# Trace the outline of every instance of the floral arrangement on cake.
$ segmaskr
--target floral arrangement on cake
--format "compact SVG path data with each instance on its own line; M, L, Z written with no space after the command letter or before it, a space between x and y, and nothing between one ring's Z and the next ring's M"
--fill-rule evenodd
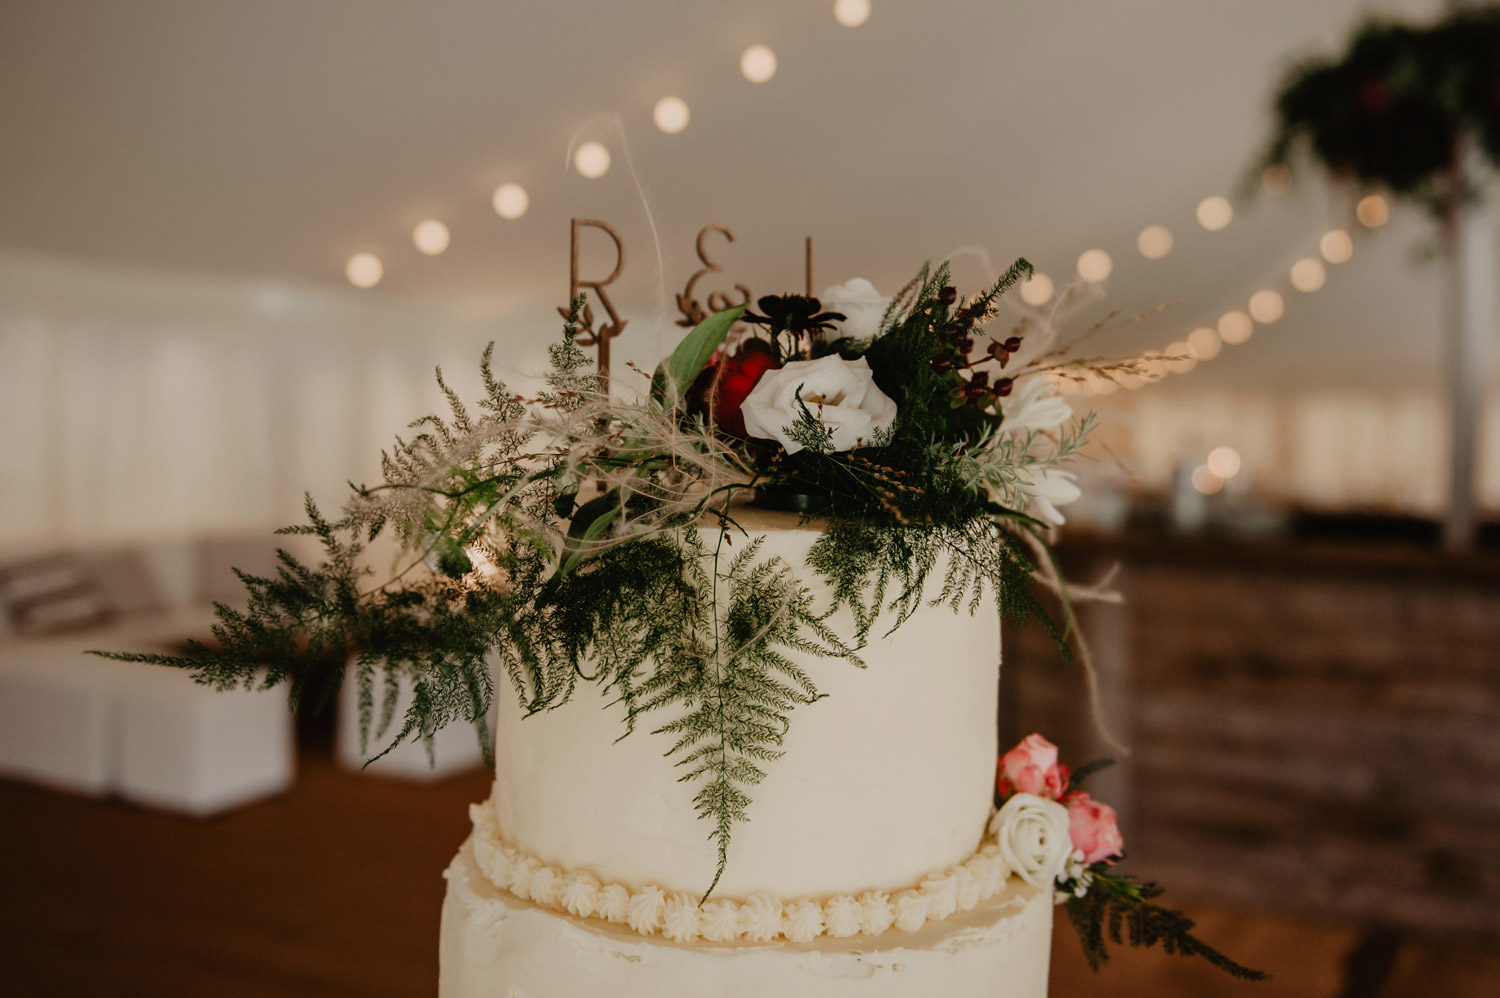
M1193 936L1194 922L1182 913L1150 903L1164 892L1157 884L1140 882L1112 870L1124 857L1125 849L1115 810L1080 788L1084 778L1112 763L1104 759L1075 771L1059 763L1058 747L1034 733L999 758L997 769L997 809L988 828L997 841L999 856L1015 874L1036 888L1052 888L1078 933L1090 966L1096 970L1108 959L1106 940L1138 946L1160 945L1169 953L1201 956L1238 979L1263 980L1266 975L1235 962Z
M219 605L214 642L178 655L116 653L113 657L185 667L217 687L289 685L293 703L328 704L343 682L356 683L364 731L396 729L385 750L459 720L472 723L487 755L493 667L497 662L527 714L560 707L581 683L596 683L624 707L625 732L647 724L696 790L694 806L717 850L717 871L693 910L739 903L708 900L725 867L735 826L749 818L753 790L773 766L796 709L823 696L791 652L860 663L860 648L930 602L973 613L986 604L1012 621L1040 620L1067 655L1070 611L1064 591L1062 621L1053 621L1032 590L1033 575L1050 559L1049 534L1079 491L1070 469L1094 422L1075 416L1060 389L1091 378L1158 377L1160 356L1111 361L1078 357L1029 316L992 330L1002 295L1032 272L1020 259L989 287L965 299L950 285L948 266L927 267L890 299L858 279L817 297L778 294L703 316L630 399L606 390L577 340L592 324L583 296L570 303L541 393L521 398L494 377L488 348L480 364L485 395L472 410L436 375L451 412L424 417L382 457L383 482L358 486L336 519L306 501L307 524L282 530L318 539L325 557L312 565L284 550L275 576L240 575L249 595L245 610ZM758 504L818 517L822 529L807 561L834 596L823 606L782 559L764 555L736 524L738 505L751 496ZM525 857L495 850L496 876L526 893L580 906L646 919L653 905ZM997 834L1014 847L1065 806L1083 812L1092 805L1054 772L1002 803ZM1079 860L1045 871L1076 897L1141 900L1150 894L1106 872L1115 844L1096 810L1096 835ZM373 576L368 546L383 534L399 542L403 560L388 578ZM890 919L915 926L933 915L930 902L911 891ZM679 898L672 923L684 938L700 930ZM852 900L817 924L854 927ZM1016 854L1015 871L1035 877L1039 860ZM830 620L839 611L853 618L853 633L837 633ZM411 687L409 708L395 718L403 680ZM805 935L814 920L808 908L791 931Z

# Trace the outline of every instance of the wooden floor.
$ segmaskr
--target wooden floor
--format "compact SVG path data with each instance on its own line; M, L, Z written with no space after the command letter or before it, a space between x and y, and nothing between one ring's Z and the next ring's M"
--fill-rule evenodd
M288 796L209 821L187 820L0 781L0 993L7 995L407 996L435 994L441 871L469 828L465 805L487 794L488 775L478 772L425 786L351 775L336 768L325 753L304 754L298 788ZM1173 998L1203 995L1462 998L1500 995L1500 958L1479 940L1403 939L1396 944L1393 964L1379 987L1345 990L1345 964L1362 937L1359 928L1273 913L1231 910L1200 899L1175 899L1198 917L1204 936L1245 962L1271 970L1274 980L1260 985L1237 984L1193 961L1124 949L1098 977L1084 966L1070 928L1060 924L1054 943L1052 995ZM1379 965L1381 944L1366 948Z

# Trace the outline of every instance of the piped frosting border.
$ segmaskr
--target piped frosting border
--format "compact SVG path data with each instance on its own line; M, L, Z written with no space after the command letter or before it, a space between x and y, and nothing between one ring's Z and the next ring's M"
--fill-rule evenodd
M587 870L566 870L550 865L504 841L490 806L475 804L469 808L474 827L473 850L478 867L494 887L547 909L583 918L598 918L648 936L659 935L676 942L810 942L822 936L845 938L861 934L878 935L893 929L911 932L961 911L968 911L1004 890L1011 872L993 839L989 839L966 861L923 877L917 886L892 893L878 889L823 898L782 899L766 893L754 893L743 899L713 899L700 904L696 896L651 885L633 889L617 883L603 883Z

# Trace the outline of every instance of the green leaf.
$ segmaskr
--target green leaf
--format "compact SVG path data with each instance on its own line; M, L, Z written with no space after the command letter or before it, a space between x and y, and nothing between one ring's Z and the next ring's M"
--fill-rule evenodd
M559 577L568 575L587 554L587 545L601 537L620 512L620 496L617 490L613 490L582 505L573 518L568 531L566 552L556 573Z
M664 363L658 366L652 378L651 397L667 411L675 409L683 388L691 384L708 362L747 307L740 305L711 315L698 324L683 340Z

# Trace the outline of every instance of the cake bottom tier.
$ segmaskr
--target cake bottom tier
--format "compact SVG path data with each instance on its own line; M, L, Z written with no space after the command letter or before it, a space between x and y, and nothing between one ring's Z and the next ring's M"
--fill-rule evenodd
M446 871L447 892L442 915L440 998L570 998L604 993L614 998L681 998L773 996L780 998L908 998L915 995L941 995L947 998L1040 998L1046 997L1052 921L1052 897L1019 881L973 909L907 933L896 928L874 937L824 938L805 944L680 944L657 937L646 937L602 921L556 914L495 888L479 870L467 841Z

